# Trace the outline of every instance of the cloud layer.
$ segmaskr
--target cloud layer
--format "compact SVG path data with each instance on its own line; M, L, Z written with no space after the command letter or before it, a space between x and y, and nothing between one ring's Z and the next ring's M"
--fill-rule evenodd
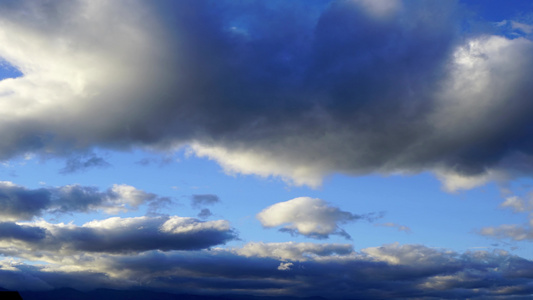
M333 299L360 298L365 299L400 298L427 298L450 299L466 298L477 299L496 299L531 294L532 262L509 254L503 251L489 252L479 251L462 253L433 249L418 245L407 245L391 244L355 252L346 246L338 245L304 244L291 243L285 244L249 244L236 253L228 250L194 251L174 251L168 252L150 251L139 254L109 255L95 256L91 254L73 260L75 267L64 263L60 269L53 264L45 265L27 265L14 261L4 260L0 262L0 280L5 288L23 290L40 290L63 286L75 287L84 290L92 289L96 286L125 289L132 287L183 293L201 290L209 294L220 294L232 289L235 293L273 295L318 296ZM279 257L256 250L261 249L281 250ZM305 253L313 254L305 257L288 253ZM23 287L17 278L26 277Z
M103 220L89 222L81 226L70 224L52 224L45 221L40 221L32 223L16 223L6 222L0 223L0 251L5 255L34 259L40 256L72 255L78 253L91 252L114 253L137 253L152 250L168 251L173 250L199 250L222 244L236 238L236 235L230 227L229 222L222 220L204 222L191 218L173 216L171 217L146 217L124 218L115 217Z
M394 1L390 3L362 1L272 1L264 2L206 1L115 2L108 3L80 0L47 2L20 1L0 4L0 56L19 69L25 76L0 81L1 144L0 157L5 159L28 152L44 155L61 155L73 150L86 150L95 146L123 149L141 146L175 149L185 145L196 155L216 160L229 172L279 176L295 184L320 185L323 176L336 172L348 174L415 172L430 170L438 173L449 189L468 188L492 179L530 173L531 149L530 115L533 108L529 100L533 92L528 80L533 69L533 42L528 39L528 24L522 24L513 39L486 32L463 32L467 13L455 2ZM74 170L85 163L72 161ZM97 161L86 161L90 165L103 165Z
M110 214L114 214L134 209L143 204L152 204L157 205L169 199L139 190L132 186L115 184L110 188L102 192L98 188L76 185L70 185L59 187L50 187L35 189L29 189L7 181L0 181L0 215L4 221L29 220L34 217L43 215L45 213L67 213L97 211L103 211Z

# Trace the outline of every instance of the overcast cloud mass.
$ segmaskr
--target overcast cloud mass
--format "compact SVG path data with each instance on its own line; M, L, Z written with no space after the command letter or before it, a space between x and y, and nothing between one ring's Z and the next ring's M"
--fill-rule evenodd
M47 162L59 160L65 166L57 170L66 184L51 185L35 171L40 187L17 183L16 177L0 181L0 288L39 291L70 287L86 291L98 288L129 289L210 295L239 294L278 296L320 296L329 299L439 298L524 299L533 294L533 261L503 250L473 249L464 253L417 243L361 247L346 227L383 218L388 207L380 211L358 211L337 204L333 198L298 195L261 202L253 197L241 201L244 205L227 209L222 206L247 196L245 185L221 193L204 188L224 183L210 182L204 165L184 170L191 180L205 175L205 185L183 193L184 202L170 195L189 183L178 181L166 195L146 188L162 189L168 180L126 168L121 178L93 177L94 186L81 175L115 168L102 153L155 153L156 157L137 157L136 168L171 165L174 153L184 153L183 158L215 161L228 176L255 175L265 185L253 195L276 195L271 180L283 180L289 196L290 188L320 191L329 178L341 174L352 178L370 175L412 175L428 173L439 179L445 192L470 190L490 182L499 182L504 199L499 208L523 221L510 224L490 224L464 230L502 243L533 240L533 197L502 192L516 181L533 175L533 7L497 20L484 19L481 6L468 5L471 1L331 0L259 1L208 0L116 1L72 0L36 1L0 1L0 162L6 169L17 160ZM414 234L413 226L388 219L372 226ZM251 229L257 221L265 231L254 240L241 239L239 231ZM367 201L368 195L338 191L350 201ZM434 211L423 211L415 204L407 204L429 222ZM192 206L198 219L180 214ZM53 221L66 215L77 222ZM273 231L284 240L272 243ZM217 211L233 212L231 220ZM137 176L141 185L127 183ZM346 243L330 242L340 236Z
M528 174L527 164L531 159L529 123L531 87L527 79L531 76L533 45L526 26L523 35L512 39L487 32L466 32L461 28L469 25L464 8L454 1L427 2L314 1L310 9L302 2L163 1L153 5L137 1L124 5L120 2L58 1L48 2L18 1L2 3L1 16L2 24L0 56L24 73L21 77L0 82L2 123L0 156L5 159L27 152L51 156L98 146L125 149L137 146L174 148L188 145L194 154L216 160L229 172L280 176L295 184L320 185L323 176L335 172L351 174L434 171L440 175L449 189L467 188L496 176ZM76 170L82 162L71 161L64 172ZM86 161L91 165L103 165L102 161Z

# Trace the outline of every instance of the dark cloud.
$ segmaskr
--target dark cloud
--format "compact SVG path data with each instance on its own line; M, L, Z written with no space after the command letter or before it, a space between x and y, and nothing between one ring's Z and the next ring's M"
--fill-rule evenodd
M191 206L195 208L199 208L205 206L212 205L220 202L220 198L216 195L212 194L197 194L191 196Z
M45 229L39 227L35 227L26 225L19 225L15 223L9 222L0 222L0 240L9 240L11 239L16 240L20 240L30 242L37 242L45 238Z
M94 155L87 157L82 156L72 157L67 159L65 167L60 170L60 173L64 174L68 174L77 172L84 171L91 168L103 168L108 167L111 165L101 157Z
M528 296L533 290L530 283L533 275L531 271L532 262L502 251L487 252L483 251L460 253L429 248L423 246L390 244L381 247L364 249L360 252L344 251L338 254L324 253L320 256L281 260L271 257L252 255L245 256L226 250L196 251L174 251L168 252L150 251L139 254L109 255L98 257L88 256L89 260L79 264L76 272L68 271L67 267L55 270L53 265L44 267L12 264L7 267L7 262L3 262L0 279L10 284L9 288L38 290L61 286L75 286L96 287L100 285L124 289L135 288L184 293L231 294L236 293L261 295L292 296L321 296L327 299L498 299ZM280 262L291 266L287 269L279 270ZM24 283L23 278L32 278ZM19 274L18 279L14 280L15 274ZM89 267L93 272L83 270ZM277 247L285 248L280 243Z
M35 216L39 216L42 212L44 210L50 206L52 202L51 197L51 191L43 188L39 189L31 190L16 185L10 182L0 182L0 214L4 219L30 219Z
M0 16L5 33L1 41L0 55L24 72L26 76L3 82L2 110L21 112L1 121L0 157L7 158L26 152L59 155L96 146L124 149L141 146L170 150L187 144L197 155L217 160L227 171L266 176L275 175L298 184L319 185L323 176L335 172L351 174L436 171L450 189L466 188L494 178L501 172L513 175L530 173L531 147L531 86L527 81L533 69L533 44L526 35L514 38L491 35L495 30L468 31L467 13L458 2L398 1L372 3L368 1L198 1L127 2L114 2L96 7L76 1L2 3ZM67 162L66 171L104 163L96 157ZM529 28L527 24L509 23L522 28Z
M203 209L198 213L198 217L202 219L204 219L208 218L213 215L211 211L209 209L205 208Z
M114 185L105 191L101 191L97 188L77 185L70 185L59 187L50 187L35 189L30 189L8 182L0 182L0 215L5 220L29 220L36 216L40 216L44 213L67 213L96 211L100 210L109 213L115 213L135 209L140 205L148 203L151 211L155 211L161 207L170 203L170 199L142 191L127 185Z
M159 217L120 218L116 217L100 221L92 221L81 226L58 224L51 224L44 221L19 225L12 223L0 223L0 229L4 229L0 235L0 248L7 247L3 252L16 256L33 254L34 255L70 254L78 252L101 252L114 253L139 252L157 249L162 251L179 250L195 250L207 248L228 242L236 237L228 222L223 220L203 222L193 218L171 217ZM19 248L20 253L10 247L14 243L25 245Z

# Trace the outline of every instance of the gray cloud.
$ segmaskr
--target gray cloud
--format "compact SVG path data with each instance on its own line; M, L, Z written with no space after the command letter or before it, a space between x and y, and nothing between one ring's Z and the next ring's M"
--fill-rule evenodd
M0 5L0 19L3 23L0 56L22 71L25 76L0 82L1 112L7 116L0 124L0 157L6 159L25 152L60 155L97 146L123 150L146 146L170 150L187 145L195 155L216 160L229 172L280 177L295 184L320 185L322 177L334 172L353 174L435 171L450 189L468 188L492 179L531 173L530 116L533 109L530 99L533 91L527 80L533 69L533 42L525 35L512 39L485 32L462 32L468 15L457 2L395 1L390 4L371 4L367 1L271 1L265 2L205 1L111 2L97 6L80 0L49 3L28 1L7 2ZM520 28L530 28L520 22Z
M42 211L51 205L51 192L48 190L43 188L34 190L29 190L23 187L15 185L12 182L0 182L0 215L5 219L11 220L15 219L31 219L33 216L40 215Z
M0 239L5 240L18 240L30 242L37 242L45 238L46 232L44 228L36 227L25 225L19 225L15 223L9 222L0 222Z
M53 264L45 266L29 266L1 261L0 282L8 283L10 288L22 290L30 289L41 290L61 286L93 288L100 286L124 289L140 287L153 290L192 293L225 294L239 293L260 295L321 296L327 299L393 299L426 298L449 299L467 298L476 299L494 299L527 296L533 291L530 285L533 262L501 251L486 252L482 251L459 253L429 248L418 245L404 245L392 244L374 248L368 248L358 252L337 245L338 253L335 246L304 244L285 245L281 244L263 244L262 247L282 250L291 248L312 251L319 250L319 255L300 258L295 257L280 259L258 253L244 256L231 251L216 249L209 251L149 251L139 254L87 256L82 259L78 258L75 271L71 271L67 265L57 269ZM291 267L283 270L277 269L283 264ZM330 249L325 252L320 252L321 247Z
M10 182L0 182L0 216L5 220L29 220L36 216L40 216L44 213L71 213L76 212L103 211L107 213L115 213L135 209L141 204L149 203L151 211L155 211L160 206L167 204L172 200L164 197L159 197L154 194L145 192L128 185L114 185L105 191L101 191L97 188L77 185L70 185L59 187L50 187L35 189L28 189Z
M80 252L97 252L116 253L139 252L157 249L162 251L179 250L195 250L202 249L225 243L237 237L227 222L222 220L204 222L191 218L186 218L174 216L165 217L111 218L99 221L93 221L80 226L69 224L53 224L43 221L19 225L14 223L0 223L0 252L13 256L70 255Z
M108 167L111 165L101 157L99 157L93 154L88 157L83 156L79 156L73 157L67 159L65 167L60 170L60 173L64 174L68 174L77 172L84 171L90 168L103 168Z
M203 209L198 213L198 217L202 219L204 219L208 218L213 215L211 211L209 209L205 208Z
M199 208L205 206L212 205L220 202L220 198L216 195L212 194L197 194L191 196L191 206L195 208Z

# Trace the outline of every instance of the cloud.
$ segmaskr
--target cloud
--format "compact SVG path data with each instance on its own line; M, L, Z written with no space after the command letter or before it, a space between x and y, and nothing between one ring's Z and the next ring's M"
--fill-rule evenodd
M11 289L24 290L44 290L56 287L76 287L85 290L101 287L125 289L146 289L188 294L205 293L212 295L245 294L279 296L320 296L330 299L362 298L366 299L401 298L429 298L448 299L467 298L491 299L526 296L533 292L530 283L532 262L502 251L479 251L460 253L414 245L389 244L379 247L363 249L360 253L349 249L342 255L324 253L320 256L310 256L303 260L296 260L254 256L243 256L233 250L213 249L209 251L148 251L138 254L103 255L88 253L82 257L62 258L64 262L77 263L75 268L64 264L61 268L52 263L45 265L35 264L31 265L3 259L0 263L0 281ZM277 244L262 244L268 248L285 247L309 247L294 243L288 246Z
M328 238L330 234L336 234L344 237L350 239L350 235L342 229L338 225L362 219L372 220L372 215L356 215L349 212L343 211L338 208L330 206L326 201L316 198L304 197L300 197L287 201L277 203L263 210L256 216L263 226L267 228L283 226L280 231L288 232L292 234L300 234L311 238L324 239Z
M399 232L400 231L403 231L410 234L411 230L409 227L402 225L390 222L388 222L386 223L376 224L376 226L380 226L387 227L397 228Z
M462 32L465 22L462 6L453 1L440 2L410 1L289 1L248 2L217 1L215 14L210 1L161 1L149 3L139 1L96 3L87 0L46 2L28 1L0 4L0 56L22 72L25 76L0 81L0 136L0 159L7 159L30 152L46 157L61 156L98 147L121 150L145 148L173 151L186 145L196 155L215 160L228 172L278 177L297 185L319 186L324 176L336 172L350 175L437 172L450 190L472 187L494 179L491 175L516 176L531 174L530 125L532 87L527 80L533 69L533 42L526 37L510 38L482 32ZM515 29L527 32L530 25L510 20ZM99 164L90 159L69 162L74 166Z
M348 244L326 244L304 243L287 242L283 243L273 243L254 242L244 245L242 248L234 249L235 253L248 257L267 257L282 260L303 261L320 259L320 257L343 256L352 254L354 250L352 245Z
M40 215L42 211L51 205L51 192L48 190L43 188L34 190L30 190L7 181L2 181L0 184L0 214L4 220L31 219L33 216Z
M195 208L199 208L205 206L212 205L220 202L220 198L216 195L212 194L195 194L197 195L192 195L191 200L191 206Z
M111 165L102 158L97 156L93 154L89 158L85 159L80 156L68 158L66 162L66 166L59 171L63 174L68 174L83 171L90 168L103 168L108 167Z
M486 227L479 230L480 235L503 239L524 240L533 240L533 194L529 194L527 200L520 197L514 196L507 197L504 202L499 205L503 208L507 208L511 209L516 213L528 213L528 222L525 224L506 224L494 227Z
M65 213L99 211L103 211L110 214L114 214L134 209L143 204L147 203L158 206L170 201L169 199L139 190L132 186L115 184L104 192L95 187L75 185L68 185L60 187L50 187L35 189L29 189L7 181L2 181L0 184L0 216L6 221L25 220L29 220L36 216L40 216L45 213Z
M533 210L533 199L529 199L527 202L523 199L519 197L515 196L510 196L512 197L507 197L504 202L500 205L503 208L512 208L515 213L520 212L530 211Z
M213 215L212 212L208 209L205 208L203 209L198 213L198 217L202 219L205 219Z
M224 243L237 237L227 221L222 220L203 222L193 218L177 217L178 216L160 217L146 217L124 218L115 217L99 221L92 221L80 226L69 224L52 224L43 220L31 223L0 223L0 227L4 230L0 234L0 252L13 256L36 257L50 255L72 255L76 253L91 252L114 253L142 252L156 249L161 251L180 250L195 250L207 248Z
M293 263L284 263L282 261L278 267L278 270L282 271L286 271L290 270L293 265Z

